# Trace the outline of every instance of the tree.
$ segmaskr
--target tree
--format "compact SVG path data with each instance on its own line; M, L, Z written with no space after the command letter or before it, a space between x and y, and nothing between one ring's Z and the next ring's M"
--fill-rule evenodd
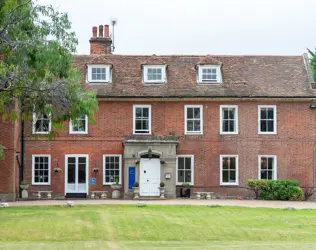
M308 50L308 51L311 57L310 66L311 64L311 70L314 82L315 80L316 82L316 50L315 48L315 52L314 52L309 49Z
M76 51L77 40L75 33L71 31L71 24L66 14L58 12L51 5L41 6L30 0L0 0L0 114L3 119L9 119L15 123L20 117L23 121L32 120L33 111L39 114L51 114L53 128L59 128L63 121L76 118L80 115L88 115L89 121L93 123L93 114L98 105L95 92L86 92L80 84L81 74L73 65L73 55ZM13 108L14 102L18 102L19 111ZM0 145L0 156L3 155L3 146Z

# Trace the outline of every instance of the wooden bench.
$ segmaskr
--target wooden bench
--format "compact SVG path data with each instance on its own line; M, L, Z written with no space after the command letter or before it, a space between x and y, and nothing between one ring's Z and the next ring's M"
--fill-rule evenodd
M43 194L41 193L46 194L46 197L49 199L51 199L51 195L52 191L35 191L33 194L36 198L41 199L42 195Z
M103 199L107 199L107 197L108 191L91 191L91 196L90 194L91 199L93 199L97 198L97 195L100 195L100 198Z
M214 196L214 192L207 192L202 191L198 192L194 192L196 193L196 199L201 199L201 195L204 194L206 195L206 199L209 200L213 198Z

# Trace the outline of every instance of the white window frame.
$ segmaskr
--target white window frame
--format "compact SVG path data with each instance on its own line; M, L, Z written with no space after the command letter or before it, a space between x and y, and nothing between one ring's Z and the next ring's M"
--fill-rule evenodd
M136 135L151 135L152 132L151 127L151 122L152 116L151 109L151 105L133 105L133 134ZM136 133L136 108L148 108L149 110L149 132L147 133Z
M258 105L258 134L277 134L277 106L275 105ZM263 108L273 108L274 122L274 129L273 127L274 131L272 132L262 132L261 129L261 109Z
M51 155L49 154L33 154L32 157L32 185L50 185L51 183ZM36 182L34 181L35 173L35 157L48 157L48 182Z
M167 82L166 73L166 65L143 65L143 79L144 83L160 83L162 84ZM148 80L148 69L151 68L161 69L162 75L162 76L161 80Z
M203 133L203 105L185 105L184 108L184 115L185 131L185 135L202 135ZM195 132L193 131L188 131L187 128L187 109L189 108L200 108L200 131Z
M118 154L104 154L102 160L103 158L103 171L102 176L103 174L103 185L111 185L116 183L115 181L113 182L106 182L105 179L106 179L105 172L105 158L108 157L119 157L119 184L122 184L122 155Z
M176 158L176 185L181 185L185 182L179 182L178 179L178 158L191 158L191 182L189 183L192 187L194 184L194 155L177 155ZM185 183L187 183L186 181Z
M37 115L34 111L33 113L33 116L32 131L33 134L49 134L51 131L52 122L51 121L51 114L46 115L49 117L49 130L47 131L41 132L37 132L36 129L35 124L36 126L37 119Z
M238 128L238 105L220 105L220 134L237 134L239 133ZM223 113L223 109L225 109L226 108L234 108L235 110L235 123L234 130L233 132L229 132L223 131L223 118L224 120Z
M69 133L72 134L88 134L88 118L86 114L85 116L85 126L86 130L84 131L74 131L73 128L72 120L70 118L69 127Z
M214 84L218 84L222 83L222 82L221 65L198 65L198 75L197 77L198 83L203 85L206 84L210 85ZM217 77L216 81L206 80L203 81L202 76L203 69L216 69L216 73Z
M223 186L238 186L239 184L239 159L238 155L220 155L220 185ZM236 166L236 180L233 184L233 182L224 182L222 181L223 175L223 158L225 158L226 157L235 158Z
M258 155L258 180L261 180L261 158L273 158L273 179L271 180L277 180L277 156L275 155Z
M95 64L91 64L86 66L88 67L87 74L87 83L110 83L112 80L111 69L111 65ZM104 80L92 80L92 68L105 68L106 70L106 79Z

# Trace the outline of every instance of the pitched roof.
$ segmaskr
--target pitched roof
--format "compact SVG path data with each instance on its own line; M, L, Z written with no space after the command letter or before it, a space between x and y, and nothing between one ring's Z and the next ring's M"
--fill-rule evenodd
M85 83L86 64L110 64L113 66L112 79L112 83L101 85L91 85L85 84L86 89L97 91L98 97L192 97L259 97L316 97L316 90L312 89L305 63L303 56L216 56L180 55L152 56L118 55L111 54L107 55L79 55L75 57L75 65L79 67L83 73L82 83ZM196 74L196 64L213 64L215 63L222 64L221 70L222 70L223 83L218 85L202 85L197 83ZM143 84L141 64L165 64L168 66L167 71L167 83L159 85L149 84Z

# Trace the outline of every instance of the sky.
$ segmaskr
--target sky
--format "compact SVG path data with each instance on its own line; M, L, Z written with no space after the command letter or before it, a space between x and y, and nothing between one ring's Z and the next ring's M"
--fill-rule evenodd
M73 28L77 35L79 42L77 49L77 54L89 54L90 49L89 40L92 35L92 27L111 23L113 19L118 20L115 29L115 54L202 54L225 55L300 55L306 52L307 48L315 49L316 45L316 0L88 0L36 0L40 4L51 4L62 12L67 12L72 23Z

